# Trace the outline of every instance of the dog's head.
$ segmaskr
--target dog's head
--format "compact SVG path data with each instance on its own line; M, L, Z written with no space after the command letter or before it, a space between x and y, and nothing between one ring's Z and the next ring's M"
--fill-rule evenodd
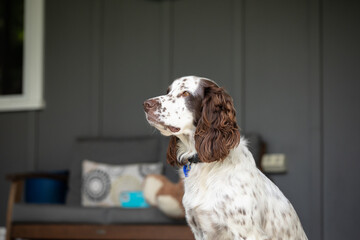
M166 95L161 96L149 99L144 102L144 108L148 122L160 131L163 135L172 136L170 140L167 156L168 162L173 165L183 163L183 160L176 157L178 137L181 135L194 136L195 146L198 156L202 162L210 162L222 160L229 154L230 150L239 144L240 139L240 135L236 119L235 111L232 99L223 88L219 87L216 83L208 79L192 76L188 76L175 80L168 89Z

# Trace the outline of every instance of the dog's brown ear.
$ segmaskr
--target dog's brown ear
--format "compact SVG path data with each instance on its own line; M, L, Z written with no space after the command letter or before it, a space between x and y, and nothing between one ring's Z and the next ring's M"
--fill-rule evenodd
M174 136L171 136L170 139L167 151L167 162L171 165L173 166L178 165L177 156L177 144L178 138Z
M210 162L222 160L226 158L230 151L232 149L238 145L240 141L240 134L238 126L236 122L236 115L232 99L225 91L223 88L218 87L214 82L206 81L204 88L204 98L202 102L201 112L201 116L198 122L195 134L195 147L199 157L202 162Z

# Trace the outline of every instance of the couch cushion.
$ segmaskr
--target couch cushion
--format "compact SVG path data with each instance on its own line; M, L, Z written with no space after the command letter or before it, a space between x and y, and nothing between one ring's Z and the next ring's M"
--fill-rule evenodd
M155 207L149 207L151 208L137 209L128 209L112 208L112 210L108 211L106 215L108 224L115 224L126 223L133 224L131 223L145 224L149 223L156 224L175 224L177 223L184 224L186 223L185 219L179 220L168 217L157 208Z
M103 222L106 218L104 209L100 208L86 208L67 206L63 205L45 204L15 204L13 210L13 222L26 222L53 223L76 223L78 222L94 224L98 223L99 224Z
M122 138L94 139L83 139L75 143L73 150L73 162L70 169L69 190L67 197L67 204L79 206L81 202L81 192L82 170L82 161L86 159L90 159L93 161L109 164L149 163L164 162L166 157L166 151L164 154L160 154L161 149L161 145L159 136L152 137L144 137Z
M156 208L134 209L110 208L105 208L97 207L91 208L87 207L59 205L29 204L15 204L13 210L13 222L18 223L65 223L102 224L155 224L186 223L182 220L177 220L171 219L166 216Z
M107 164L85 160L84 159L82 170L83 183L82 190L82 206L122 207L121 197L120 196L126 192L133 191L142 191L143 182L148 174L163 174L163 164L159 162L155 163L127 164L121 164L117 165L113 164Z

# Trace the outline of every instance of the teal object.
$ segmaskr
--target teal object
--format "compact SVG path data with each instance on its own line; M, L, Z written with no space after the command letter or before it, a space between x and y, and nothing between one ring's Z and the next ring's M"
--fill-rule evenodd
M30 178L25 180L25 203L44 204L65 204L66 195L68 188L66 182L59 180L47 178L43 178L39 177L40 178ZM55 171L51 172L43 172L46 173L60 175L68 176L68 171Z
M120 205L124 208L147 208L151 206L146 202L146 201L143 195L143 192L141 191L125 191L120 194Z

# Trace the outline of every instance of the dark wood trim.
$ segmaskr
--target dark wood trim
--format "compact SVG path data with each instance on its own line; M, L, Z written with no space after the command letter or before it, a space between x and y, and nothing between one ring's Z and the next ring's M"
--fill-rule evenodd
M55 224L15 224L12 226L11 237L14 238L39 239L96 239L107 240L114 239L141 240L139 239L148 240L167 240L171 239L176 240L193 240L194 238L192 233L189 227L185 225L101 225Z

